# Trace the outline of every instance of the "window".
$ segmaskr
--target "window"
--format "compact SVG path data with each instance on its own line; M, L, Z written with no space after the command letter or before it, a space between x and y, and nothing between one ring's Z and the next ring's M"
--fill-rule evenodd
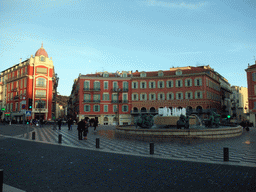
M100 105L94 105L94 112L99 112L100 110Z
M128 103L128 94L127 93L123 93L122 98L123 98L123 102L126 103Z
M90 105L84 105L84 112L90 112Z
M147 95L145 93L141 93L140 96L140 100L147 100Z
M176 98L177 100L182 99L183 99L183 93L181 92L177 92L176 94Z
M158 74L159 77L162 77L163 76L163 72L161 71L159 71Z
M94 102L100 102L100 94L94 94L93 97Z
M256 81L256 73L252 73L252 77L253 81Z
M105 101L109 100L109 93L103 93L103 100Z
M195 86L202 86L202 79L201 78L197 78L193 81L196 81L194 82Z
M40 58L40 61L44 62L45 60L45 59L42 55Z
M132 82L132 88L137 89L138 87L138 82Z
M186 92L186 96L185 94L186 99L193 99L193 95L192 92Z
M158 88L164 88L164 82L162 81L158 81Z
M199 99L203 98L202 92L200 91L196 91L195 94L195 99ZM215 100L215 94L211 96L214 98L211 98Z
M84 90L89 90L90 86L90 81L84 81Z
M41 97L45 98L46 96L46 90L36 90L36 97Z
M117 105L113 105L113 112L117 112Z
M192 79L186 79L185 82L185 86L188 87L192 86Z
M140 72L140 77L146 77L146 73L142 72L141 74Z
M118 99L118 97L117 93L112 93L112 101L117 101Z
M149 100L156 100L156 96L155 93L150 93L149 96Z
M182 87L183 86L182 81L183 80L176 80L176 87Z
M36 73L47 74L47 68L37 67L36 69Z
M118 83L117 82L113 82L113 89L117 89L118 87Z
M128 91L128 83L129 82L125 81L123 83L123 91Z
M96 90L100 90L100 82L99 81L95 81L94 84L94 89Z
M104 112L108 112L108 105L104 105Z
M138 100L138 94L137 93L133 93L132 96L132 100Z
M84 94L84 102L90 102L91 98L91 94Z
M169 100L173 100L174 98L173 93L167 93L167 99Z
M42 100L36 100L35 103L35 108L39 108L37 109L42 108L40 109L45 108L46 108L46 101Z
M127 77L127 75L128 74L124 73L123 72L122 77Z
M181 70L177 70L176 73L176 75L182 75L182 71Z
M140 83L140 88L145 89L146 87L146 83L147 82L143 81L141 82Z
M155 88L155 82L154 81L150 81L149 84L149 88Z
M104 88L105 90L108 89L108 81L104 81Z
M27 84L27 79L25 77L24 82L24 88L26 88Z
M20 82L20 88L23 88L23 79L21 79Z
M104 73L103 76L104 77L109 77L109 74L108 73Z
M167 82L166 80L166 87L170 88L173 87L173 81L172 80L168 80Z
M36 87L46 87L46 79L42 78L37 78L36 83Z
M165 98L164 95L165 97L164 93L159 93L158 96L158 100L165 100Z
M123 113L124 112L128 112L128 106L127 105L123 105L122 108Z

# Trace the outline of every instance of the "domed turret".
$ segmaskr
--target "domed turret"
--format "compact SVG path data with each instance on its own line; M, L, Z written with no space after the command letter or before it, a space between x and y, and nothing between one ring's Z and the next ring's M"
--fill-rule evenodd
M37 50L37 53L36 51L35 56L41 56L42 55L48 58L48 54L47 53L43 47L43 43L42 42L41 48Z

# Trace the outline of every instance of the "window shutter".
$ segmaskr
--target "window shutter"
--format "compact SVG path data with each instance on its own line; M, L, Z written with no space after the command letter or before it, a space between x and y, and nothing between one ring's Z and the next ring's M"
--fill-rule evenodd
M197 90L195 93L195 99L197 99Z
M186 78L185 83L186 88L188 86L187 83L188 80Z
M194 85L197 86L197 81L196 83L197 79L194 79Z
M200 86L202 86L202 79L200 77L200 81L198 82L200 82Z

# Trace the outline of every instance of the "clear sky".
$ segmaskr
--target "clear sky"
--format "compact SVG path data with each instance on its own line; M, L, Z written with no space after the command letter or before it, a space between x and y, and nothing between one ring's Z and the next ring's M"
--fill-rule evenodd
M106 71L110 72L135 70L148 71L167 70L171 67L195 66L200 65L209 65L227 79L231 85L247 87L247 82L245 70L249 64L255 64L254 58L256 54L256 0L222 0L194 1L186 0L182 1L154 0L0 0L0 72L18 63L21 57L23 61L28 58L40 48L42 42L49 56L52 57L56 72L60 78L58 92L62 95L70 95L74 79L78 77L79 73L85 74Z

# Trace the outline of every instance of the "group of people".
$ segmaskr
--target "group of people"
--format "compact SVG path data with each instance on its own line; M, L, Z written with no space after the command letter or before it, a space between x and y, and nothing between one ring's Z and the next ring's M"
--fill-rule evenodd
M98 126L98 120L96 119L90 119L89 121L89 118L85 118L78 122L78 128L77 126L78 134L78 138L79 140L83 140L82 137L83 136L84 136L84 140L87 140L87 135L89 131L89 129L87 129L91 126L94 126L94 131L96 131L96 127Z

